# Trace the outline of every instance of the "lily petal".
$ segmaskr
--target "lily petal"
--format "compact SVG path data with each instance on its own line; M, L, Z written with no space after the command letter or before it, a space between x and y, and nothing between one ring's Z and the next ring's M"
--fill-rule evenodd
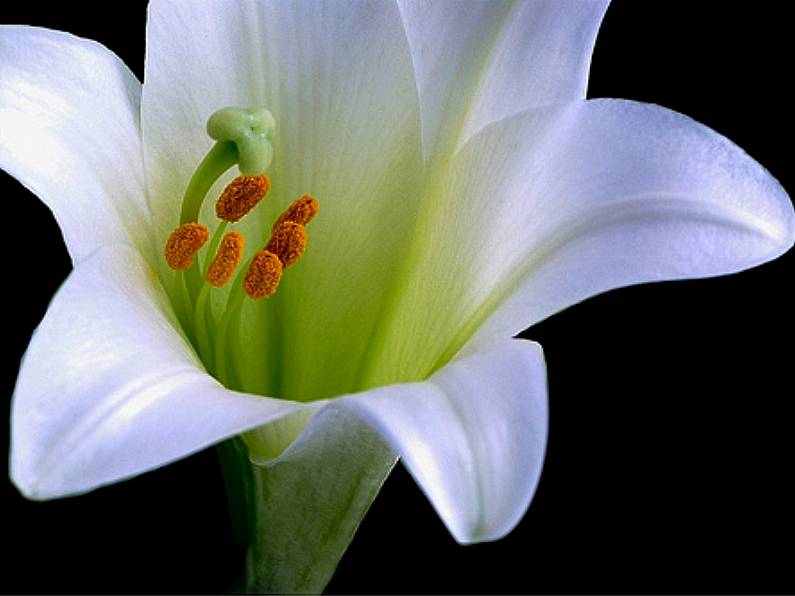
M150 250L147 235L149 217L145 199L142 153L138 119L141 87L135 77L114 54L99 44L57 31L23 26L1 26L0 34L0 166L41 198L53 212L63 232L67 247L73 260L79 262L99 247L110 243L129 242L144 250Z
M523 340L500 340L446 366L423 383L391 385L336 400L329 406L347 408L373 426L397 452L456 540L465 543L495 540L507 534L519 521L529 505L540 477L546 445L548 418L545 366L540 345Z
M43 499L78 493L153 469L248 429L295 414L305 415L308 406L227 391L203 370L184 338L176 331L175 321L151 269L134 249L119 245L104 248L78 265L53 300L25 355L15 390L12 407L11 478L29 498Z
M556 126L556 135L567 137L569 142L544 148L549 165L534 184L549 194L535 192L525 224L539 231L516 265L516 271L501 297L502 304L480 329L474 343L503 332L516 333L555 313L592 296L615 288L649 282L717 276L738 272L772 260L788 251L795 242L795 209L786 191L767 170L731 141L690 118L658 106L618 100L597 100L566 111ZM529 116L510 123L506 121L483 137L504 134L511 125L529 123ZM545 221L538 227L529 222L534 213Z
M427 159L432 160L434 154L456 149L475 132L490 123L532 107L584 99L592 51L596 35L607 6L608 1L557 0L477 2L398 0L411 50L420 97L423 129L423 149Z
M596 100L559 107L531 110L491 125L472 138L451 163L438 193L429 199L418 226L415 249L407 258L413 272L391 321L392 330L381 343L390 347L379 355L380 372L392 380L430 373L451 359L470 339L473 346L496 336L513 335L552 314L590 296L625 285L662 280L711 276L739 271L777 257L792 246L795 235L795 215L788 195L766 170L730 141L691 119L661 107L620 100ZM423 345L424 363L418 362L415 345ZM455 289L440 299L439 286Z

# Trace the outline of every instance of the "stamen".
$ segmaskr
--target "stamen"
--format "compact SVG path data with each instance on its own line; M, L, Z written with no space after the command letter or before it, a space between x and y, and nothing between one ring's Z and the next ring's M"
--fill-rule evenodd
M266 195L270 188L270 180L265 174L254 176L239 176L227 185L216 204L216 214L218 218L231 222L237 222L255 207L262 198Z
M265 250L277 255L285 269L297 261L302 255L306 248L308 238L304 226L300 224L290 221L285 221L277 226L265 248Z
M175 270L186 270L190 268L195 255L207 241L209 234L207 229L204 225L193 222L189 222L181 225L172 232L168 239L165 249L165 257L169 267Z
M224 236L214 259L210 264L205 277L206 281L211 285L215 287L221 287L227 283L242 259L244 243L244 237L239 233L235 231L231 231Z
M311 195L305 194L294 201L278 218L274 223L272 227L272 233L276 231L277 227L284 222L288 221L303 225L307 224L314 218L318 211L318 204L316 199Z
M283 267L279 257L267 250L263 250L255 255L244 278L243 285L246 294L253 299L257 299L270 296L274 294L279 284L282 275Z

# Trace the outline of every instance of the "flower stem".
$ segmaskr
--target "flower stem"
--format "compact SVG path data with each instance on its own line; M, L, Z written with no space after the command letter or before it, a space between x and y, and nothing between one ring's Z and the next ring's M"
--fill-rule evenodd
M320 593L328 583L362 519L396 461L395 455L372 429L353 415L338 413L318 414L307 423L313 428L305 430L298 447L290 447L281 456L263 465L250 462L248 448L242 439L234 439L219 447L236 540L243 540L247 548L245 576L241 588L248 593ZM312 412L297 413L298 418L305 421Z

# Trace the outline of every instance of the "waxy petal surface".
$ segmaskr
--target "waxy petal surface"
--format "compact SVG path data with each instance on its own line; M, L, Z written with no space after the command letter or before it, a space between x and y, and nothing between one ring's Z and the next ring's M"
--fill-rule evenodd
M124 246L109 246L80 263L53 300L24 357L12 403L11 478L27 497L44 499L82 492L156 468L251 428L295 413L303 415L303 405L228 391L206 373L182 335L176 330L174 317L153 271L134 249Z
M519 521L529 505L540 477L546 445L548 418L546 374L542 351L538 344L521 340L500 340L446 366L423 383L392 385L333 401L334 407L346 407L371 424L400 455L404 464L425 493L456 540L465 543L495 540L507 534Z
M427 374L448 362L470 339L474 346L491 338L515 334L546 317L588 297L617 287L645 282L710 276L735 272L771 260L792 246L795 228L792 204L786 193L766 170L724 137L685 116L657 106L618 100L596 100L559 107L531 110L489 126L470 140L453 161L421 214L400 301L391 314L390 332L381 334L380 375L388 380ZM421 344L424 363L416 357Z
M546 440L546 380L540 347L530 342L508 340L481 349L478 353L454 362L425 382L390 386L309 405L227 391L205 372L176 328L162 291L148 266L132 248L111 245L80 264L56 296L25 357L13 400L11 474L15 483L29 497L41 499L83 492L161 466L235 434L297 416L302 426L314 410L321 412L285 453L261 463L271 466L292 461L322 432L331 442L350 440L339 416L352 414L370 424L400 455L459 542L495 539L510 530L528 506L539 477Z
M100 44L57 31L23 26L1 26L0 31L0 166L41 198L53 212L73 261L81 261L99 247L110 243L131 242L144 252L150 251L150 222L145 198L141 138L138 118L141 87L136 78L116 56Z

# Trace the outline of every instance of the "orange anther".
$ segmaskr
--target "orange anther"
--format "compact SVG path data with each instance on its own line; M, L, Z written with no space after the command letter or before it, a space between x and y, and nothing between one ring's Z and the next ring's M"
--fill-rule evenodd
M189 269L193 261L194 256L206 242L209 234L207 228L201 224L193 222L189 222L181 225L170 234L165 247L165 257L169 267L175 270L185 270Z
M278 225L272 235L265 249L278 256L284 268L286 268L296 262L302 255L306 248L308 238L306 231L303 225L290 221L285 221Z
M263 250L255 255L244 278L243 285L246 294L253 299L257 299L270 296L275 293L281 279L283 268L280 259L274 254L266 250Z
M318 211L318 204L316 199L311 195L305 194L294 201L278 218L274 223L272 227L272 232L275 232L277 227L282 223L286 221L290 221L298 224L305 225L314 218Z
M255 176L239 176L229 183L216 203L216 214L218 218L231 222L237 222L254 208L270 189L270 180L265 174Z
M208 283L215 287L220 287L226 284L229 280L242 259L244 244L244 237L239 233L235 231L231 231L224 235L213 261L209 265L205 278Z

